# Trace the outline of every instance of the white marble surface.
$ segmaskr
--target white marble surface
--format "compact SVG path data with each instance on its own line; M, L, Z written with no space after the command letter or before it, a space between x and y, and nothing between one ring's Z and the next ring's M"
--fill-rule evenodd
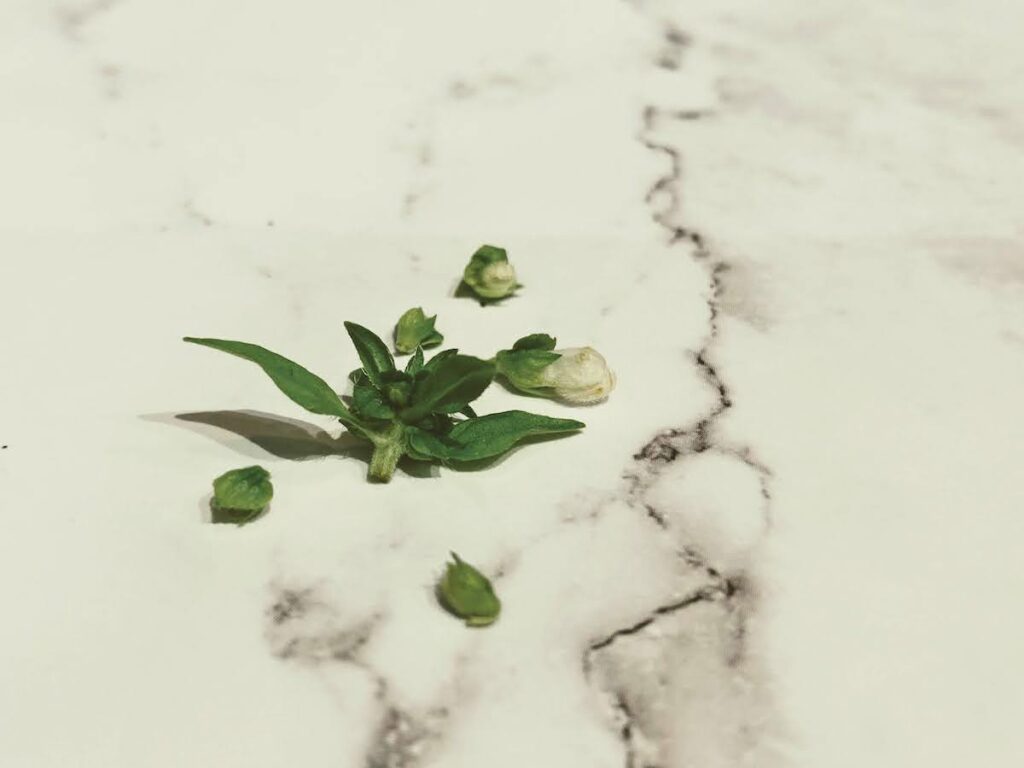
M0 7L0 446L0 595L8 616L0 636L0 766L431 768L552 766L666 768L1018 765L1024 757L1020 539L1024 360L1024 57L1016 40L1024 15L1015 2L595 2L291 3L6 0ZM403 310L418 303L435 313L450 343L482 356L527 331L550 330L565 344L593 344L614 364L620 384L609 403L580 411L584 434L525 448L490 470L364 483L365 463L335 451L336 426L299 411L250 365L179 343L184 333L253 340L290 355L339 384L356 362L340 323L351 318L385 334ZM450 548L493 573L506 610L493 628L471 632L437 609L430 591ZM207 524L203 511L210 480L224 470L256 461L272 470L277 492L270 515L243 530ZM482 241L506 245L527 288L513 302L485 309L450 295L468 254ZM483 411L524 405L496 386L480 400ZM561 405L530 400L532 410L565 416Z

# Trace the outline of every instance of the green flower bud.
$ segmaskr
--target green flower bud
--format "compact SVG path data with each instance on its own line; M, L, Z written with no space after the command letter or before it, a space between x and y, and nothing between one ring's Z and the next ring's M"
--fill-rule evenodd
M603 357L591 347L554 349L557 340L545 334L534 334L517 340L512 349L498 352L495 358L497 370L514 388L527 393L560 399L573 404L588 404L598 402L606 398L615 385L615 378Z
M395 345L398 353L411 354L419 347L428 348L440 345L443 341L443 336L435 329L436 315L428 318L421 307L417 307L408 310L400 317L395 330Z
M213 523L234 523L240 525L250 522L259 516L269 504L273 496L273 488L268 471L258 465L230 471L213 480L214 494L211 501L212 519Z
M500 601L494 592L490 581L472 566L462 560L453 552L453 561L447 564L445 573L437 587L437 596L442 606L452 614L464 620L467 625L477 627L492 624L498 617L501 607Z
M509 262L505 249L484 244L473 255L464 272L463 278L466 285L481 298L489 300L497 300L509 296L520 286L517 280L515 270Z

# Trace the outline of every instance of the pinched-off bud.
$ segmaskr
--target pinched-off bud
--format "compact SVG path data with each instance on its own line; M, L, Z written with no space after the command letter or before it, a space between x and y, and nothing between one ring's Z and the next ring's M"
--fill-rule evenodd
M440 345L443 341L443 336L435 329L436 315L428 318L421 307L415 307L407 311L400 317L395 330L395 345L398 353L411 354L419 347L428 348Z
M534 334L518 339L512 349L498 352L495 359L498 372L516 389L531 394L557 398L576 404L596 403L606 398L615 385L615 378L603 357L591 347L555 349L556 340L547 334Z
M616 384L615 375L609 368L603 356L591 347L554 350L560 357L540 371L540 380L543 386L550 387L558 397L571 403L584 404L595 403L606 399Z
M480 298L488 300L497 300L510 296L519 286L514 268L508 261L506 249L483 244L473 255L463 274L464 283Z
M214 493L211 503L212 523L235 523L240 525L251 521L260 515L270 502L273 496L273 488L268 471L258 465L229 471L213 481Z
M486 626L494 622L500 613L501 605L489 580L475 568L464 561L452 551L452 561L446 565L446 571L437 587L437 596L442 606L452 614L464 620L468 626Z

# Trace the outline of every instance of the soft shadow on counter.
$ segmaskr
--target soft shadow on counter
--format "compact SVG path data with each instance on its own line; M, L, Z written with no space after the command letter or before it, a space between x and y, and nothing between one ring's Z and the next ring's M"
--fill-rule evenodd
M371 445L346 432L335 438L319 426L303 421L254 410L220 410L194 412L151 414L142 416L144 420L175 425L203 435L231 449L259 459L259 454L237 439L241 437L248 443L280 458L297 461L303 461L334 456L354 459L368 463L372 452ZM432 478L438 476L437 468L425 462L414 461L404 457L399 463L399 467L405 474L419 478Z

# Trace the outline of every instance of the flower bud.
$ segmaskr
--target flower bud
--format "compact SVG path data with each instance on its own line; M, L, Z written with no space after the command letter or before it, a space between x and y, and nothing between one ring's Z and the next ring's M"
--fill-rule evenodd
M270 502L273 496L273 488L268 471L258 465L230 471L213 480L214 494L211 501L212 519L213 523L235 523L241 525L251 521L260 515Z
M454 615L464 620L468 626L485 626L495 622L500 612L501 604L488 579L472 566L462 560L453 552L453 561L447 564L446 571L437 587L437 596L443 607Z
M516 389L532 394L558 398L574 404L596 403L606 398L615 385L615 378L603 357L591 347L573 348L555 350L555 339L545 334L532 334L517 341L512 349L498 352L495 358L498 372Z
M616 382L614 374L609 368L603 356L591 347L557 349L560 358L543 368L540 374L541 385L552 388L557 396L571 403L582 404L596 403L607 398L614 387Z
M519 286L514 268L508 261L506 249L483 244L474 254L464 271L463 281L480 299L497 300L511 295Z
M436 315L428 318L421 307L415 307L407 311L400 317L395 330L395 345L398 352L404 354L411 354L419 347L428 348L440 345L443 341L443 336L435 329Z

